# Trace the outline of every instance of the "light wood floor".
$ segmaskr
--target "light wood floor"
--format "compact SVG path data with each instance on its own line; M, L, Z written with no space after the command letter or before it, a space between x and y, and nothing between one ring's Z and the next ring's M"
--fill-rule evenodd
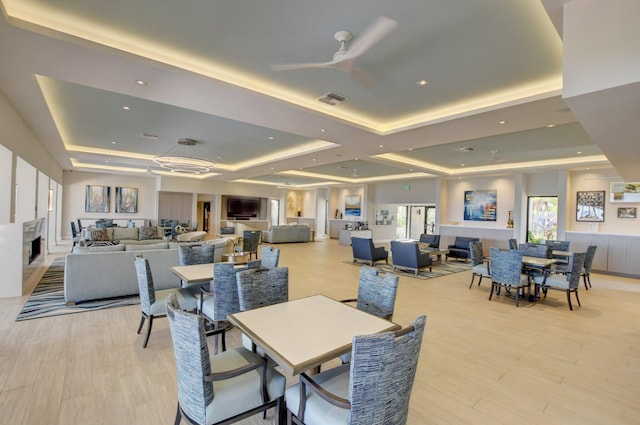
M501 296L488 301L489 283L468 290L470 271L432 280L401 277L394 320L404 326L419 314L427 314L427 326L410 408L409 424L495 425L534 424L591 425L640 424L640 281L597 274L592 276L593 290L580 292L582 307L570 312L563 294L551 291L546 301L530 304L525 302L517 309L511 299ZM173 424L176 402L176 387L173 355L167 320L157 320L147 349L141 349L142 337L135 333L139 318L139 306L135 306L18 322L13 321L27 298L0 299L0 422L8 424L46 424L69 425L100 424ZM290 268L290 299L321 293L339 299L356 296L358 268L342 261L351 259L351 247L339 246L336 240L320 240L313 243L278 245L282 250L280 264ZM69 246L47 256L46 262L69 251ZM256 417L245 420L244 424L272 423ZM238 332L231 334L231 344L239 344Z

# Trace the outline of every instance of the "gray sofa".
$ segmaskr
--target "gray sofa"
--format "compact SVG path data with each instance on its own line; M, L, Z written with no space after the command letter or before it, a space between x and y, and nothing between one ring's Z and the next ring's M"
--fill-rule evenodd
M138 285L134 262L135 255L141 255L148 259L152 271L155 289L164 289L180 287L180 279L170 271L171 267L179 265L178 243L155 245L129 245L121 244L112 246L92 247L75 247L77 253L67 254L65 258L64 285L65 302L70 303L76 303L84 301L138 294ZM206 242L215 244L214 261L221 261L222 254L226 252L226 245L228 237Z
M150 227L113 227L101 229L88 228L83 230L81 239L79 244L82 246L87 245L91 245L95 238L92 236L96 231L102 233L108 241L118 241L122 244L155 244L164 241L163 236L164 230L159 227L154 226ZM104 241L104 237L99 237L100 241Z
M303 225L282 225L280 226L272 226L270 230L264 231L262 233L262 241L269 243L282 243L305 242L309 242L311 233L309 226Z

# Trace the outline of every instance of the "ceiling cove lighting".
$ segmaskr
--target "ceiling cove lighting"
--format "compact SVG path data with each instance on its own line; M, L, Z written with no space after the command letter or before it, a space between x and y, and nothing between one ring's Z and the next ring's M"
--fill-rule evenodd
M163 168L175 173L194 174L199 174L208 172L211 168L215 167L215 163L204 158L197 148L198 142L192 139L183 138L178 140L177 145L164 154L154 157L153 161L158 164Z

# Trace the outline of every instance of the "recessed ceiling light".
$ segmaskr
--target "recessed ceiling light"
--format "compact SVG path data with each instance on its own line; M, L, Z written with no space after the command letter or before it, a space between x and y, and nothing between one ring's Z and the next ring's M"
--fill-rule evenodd
M414 149L412 148L407 149L410 151L411 151Z
M223 158L221 156L217 156L217 157L215 158L219 160Z
M459 147L461 148L457 148L456 151L461 152L469 152L474 151L474 148L470 147Z
M466 165L463 163L461 163L460 166L463 167Z
M114 145L117 143L114 141L112 141L111 144Z
M580 155L580 154L584 153L581 151L577 151L576 154Z
M556 127L555 126L555 124L550 124L545 127L550 128Z
M146 86L147 84L147 82L143 80L138 79L137 81L136 79L136 84L140 85L141 86Z
M275 137L271 136L267 138L270 140L274 140L274 138Z
M274 170L274 167L270 167L270 170Z
M357 157L353 159L356 161L359 159Z
M381 144L381 145L378 146L381 148L383 148L385 146Z
M505 120L498 121L500 122L498 123L502 125L507 123L507 121L506 120Z
M430 83L426 80L420 80L415 83L420 86L425 86L429 84Z
M153 134L147 133L142 133L140 136L144 138L155 140L158 140L159 138L159 136Z
M325 132L328 130L324 129L320 129L321 132Z
M128 110L126 111L130 110L130 107L128 106L123 106L122 109L124 110Z

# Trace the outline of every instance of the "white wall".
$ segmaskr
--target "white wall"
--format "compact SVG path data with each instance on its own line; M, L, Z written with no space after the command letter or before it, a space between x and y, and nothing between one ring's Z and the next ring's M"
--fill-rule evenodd
M64 195L62 209L62 234L64 239L70 239L69 222L78 218L89 219L109 218L118 219L157 219L156 215L157 207L156 185L155 176L134 176L103 174L73 171L64 171ZM98 185L111 187L110 212L106 213L93 213L85 212L85 189L87 185ZM134 214L115 213L115 187L138 188L138 212Z
M11 220L12 193L13 179L13 169L12 165L13 161L13 155L11 151L0 144L0 225L4 224L8 224Z
M448 181L448 195L446 207L446 216L441 217L441 224L449 224L462 225L466 227L487 227L506 228L508 217L508 211L513 211L515 203L515 189L514 178L511 176L502 176L500 177L491 177L469 178ZM464 192L470 190L497 190L497 203L496 221L464 221Z
M36 217L37 183L37 169L19 156L16 160L16 175L15 173L16 188L15 199L16 199L15 222L20 223L34 220Z

